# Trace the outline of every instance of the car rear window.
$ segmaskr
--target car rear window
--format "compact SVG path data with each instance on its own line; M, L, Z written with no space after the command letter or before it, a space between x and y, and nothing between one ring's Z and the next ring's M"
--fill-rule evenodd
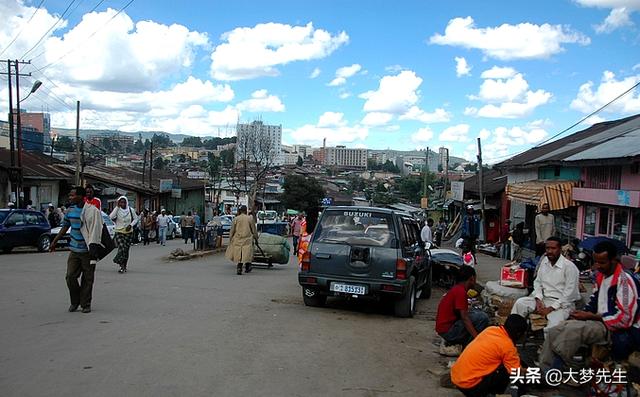
M2 223L7 216L9 212L10 211L0 211L0 223Z
M319 243L360 245L384 247L390 247L394 236L392 218L390 214L353 210L355 211L329 211L324 213L314 235L314 241Z

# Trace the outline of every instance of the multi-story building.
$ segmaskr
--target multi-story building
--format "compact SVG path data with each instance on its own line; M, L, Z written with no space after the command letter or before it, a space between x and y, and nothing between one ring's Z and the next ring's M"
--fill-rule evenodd
M348 168L357 168L366 169L367 165L367 155L368 149L348 148L344 146L337 146L335 147L330 147L324 148L324 160L323 165L328 166L334 166Z
M448 148L444 147L440 147L439 150L439 165L441 166L442 170L446 170L448 168L449 158L449 152Z
M105 139L108 139L112 145L116 142L121 147L126 147L134 145L134 140L133 136L129 135L114 133L116 134L107 134L101 135L103 134L90 135L87 140L90 144L100 146Z
M9 128L9 124L8 122L0 121L0 148L9 149L10 147L10 138L9 140L10 133Z
M23 147L27 150L36 150L34 147L38 147L37 151L42 151L45 145L48 146L51 144L51 129L50 114L42 112L28 112L24 110L21 110L20 115L20 119L23 135ZM13 114L14 126L17 132L17 109L15 109ZM35 146L31 146L27 149L28 141L33 141ZM42 135L33 136L33 131ZM25 138L24 135L29 135L29 139Z
M301 145L297 144L299 145L293 145L293 152L295 152L299 154L303 159L312 154L312 151L311 146L307 145Z
M236 162L246 161L251 162L269 163L272 165L283 165L284 162L282 154L282 125L269 125L265 124L261 121L257 120L247 124L239 123L236 128L237 139L236 148Z

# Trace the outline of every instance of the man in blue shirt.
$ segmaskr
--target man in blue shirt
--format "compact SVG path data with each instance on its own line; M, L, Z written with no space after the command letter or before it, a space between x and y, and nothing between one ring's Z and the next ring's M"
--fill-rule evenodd
M81 305L83 313L91 313L91 307L92 291L96 262L91 260L88 245L82 232L84 215L83 210L85 206L85 197L86 193L84 187L77 186L72 188L68 196L71 205L67 211L62 222L62 228L51 244L50 252L54 252L58 240L69 231L70 237L70 251L67 264L66 280L70 295L71 304L69 308L69 312L75 312ZM98 210L94 207L87 210L97 211ZM81 284L78 283L78 279L81 275Z

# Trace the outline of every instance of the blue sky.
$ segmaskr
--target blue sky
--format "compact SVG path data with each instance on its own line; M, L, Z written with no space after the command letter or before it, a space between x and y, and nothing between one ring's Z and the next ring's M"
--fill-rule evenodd
M82 126L89 128L116 128L129 131L156 130L205 136L230 135L237 120L248 121L258 117L269 123L284 125L284 143L328 144L375 148L409 149L448 146L454 155L473 159L477 136L482 138L485 155L489 161L500 161L554 135L640 81L640 0L580 0L523 2L473 1L349 1L302 2L298 1L190 1L178 6L178 2L137 0L116 16L128 0L76 0L51 31L47 33L72 0L47 0L36 13L40 1L0 0L0 14L9 16L0 31L0 57L33 59L24 69L43 81L45 87L22 105L35 109L49 109L54 127L74 127L73 105L77 98L82 104ZM640 89L635 90L573 131L596 122L640 113ZM0 107L7 108L5 83L0 91Z

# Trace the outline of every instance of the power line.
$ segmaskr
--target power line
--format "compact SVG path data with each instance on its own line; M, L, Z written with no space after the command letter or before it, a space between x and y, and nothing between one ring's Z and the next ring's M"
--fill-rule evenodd
M569 127L565 129L544 141L539 143L533 147L538 147L552 140L570 130L584 121L600 112L607 107L625 95L632 91L637 87L640 86L640 81L639 81L628 89L604 105L589 114Z
M55 27L62 19L66 14L71 7L76 1L77 0L72 0L67 6L63 13L60 16L54 23L40 38L30 49L23 54L21 58L23 59L25 58L27 54L37 47L42 41Z
M92 33L81 43L67 52L57 59L42 67L33 71L40 72L45 70L51 66L57 63L70 54L75 51L83 44L94 36L101 30L105 27L132 4L136 0L129 0L123 7L119 9L117 13L112 16L108 21L99 28Z
M516 157L517 156L533 148L539 147L547 143L563 134L572 129L576 126L582 123L586 120L600 112L639 86L640 86L640 81L631 87L620 94L613 99L602 106L581 119L570 126L564 129L558 133L547 139L537 144L531 148L525 149L512 153L492 158L492 161Z
M39 10L45 1L46 0L41 0L35 11L33 13L27 22L23 24L22 28L20 30L14 37L6 47L1 51L0 52L0 56L16 41L25 28L31 21Z
M89 14L95 11L105 0L101 0L87 13ZM43 50L38 53L38 54L31 58L32 60L40 57L46 53L46 50ZM75 9L74 10L75 12Z

